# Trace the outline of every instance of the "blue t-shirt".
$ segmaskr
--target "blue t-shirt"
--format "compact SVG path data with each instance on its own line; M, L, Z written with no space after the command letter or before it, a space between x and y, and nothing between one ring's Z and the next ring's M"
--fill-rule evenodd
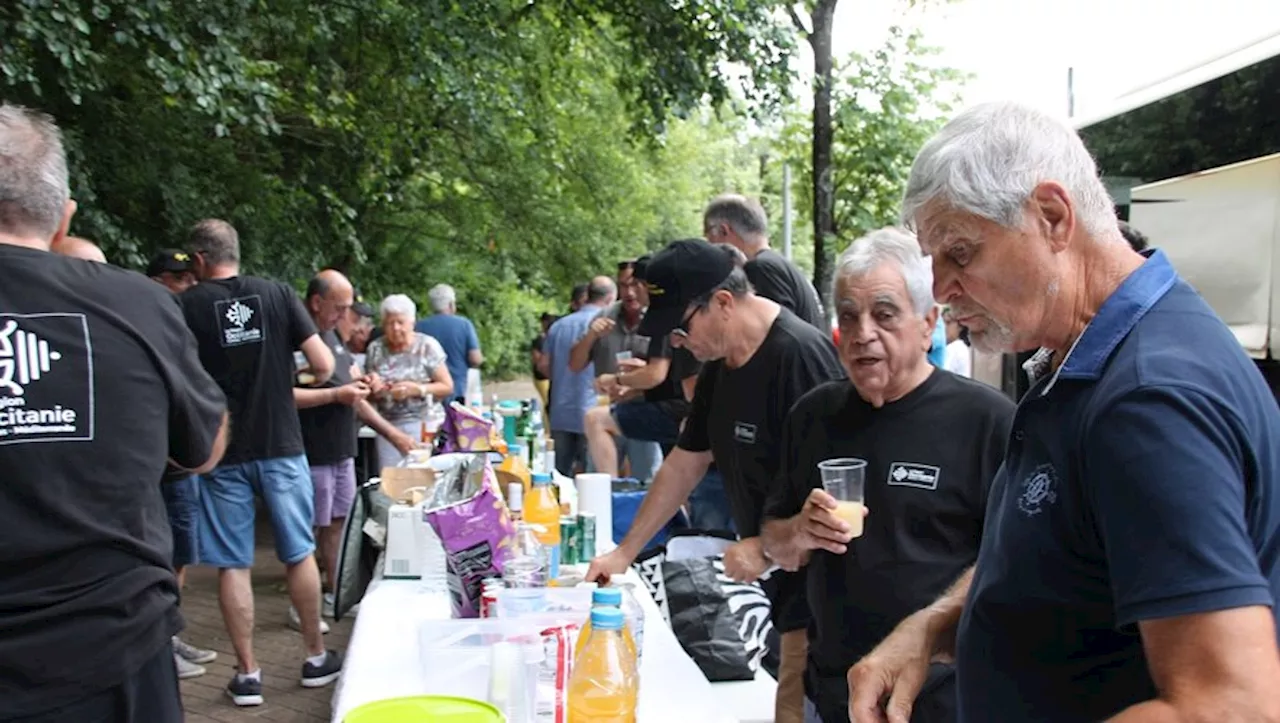
M454 387L454 398L462 399L465 395L469 365L468 359L470 351L479 349L479 342L475 327L468 318L456 315L438 313L415 323L415 331L435 338L446 352L446 366L452 378Z
M946 369L946 350L947 344L945 323L939 314L931 340L931 347L927 354L928 362L935 367L942 369Z
M590 323L601 311L600 306L588 305L578 311L558 320L549 328L542 350L549 356L549 368L551 380L549 410L551 431L582 434L584 430L583 419L585 412L597 404L597 395L594 389L595 369L591 362L580 372L574 373L568 367L572 346L587 333Z
M959 627L957 663L960 720L967 723L1100 721L1156 695L1137 627L1140 621L1272 603L1280 593L1280 409L1260 374L1233 335L1196 292L1178 276L1162 252L1156 251L1105 302L1054 376L1041 374L1018 407L1004 464L993 485L975 576ZM1045 370L1043 354L1028 364Z

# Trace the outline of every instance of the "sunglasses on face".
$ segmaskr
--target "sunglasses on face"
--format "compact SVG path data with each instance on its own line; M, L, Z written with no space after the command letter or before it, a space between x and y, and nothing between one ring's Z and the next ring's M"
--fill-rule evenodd
M688 325L694 316L700 312L705 307L698 305L693 308L676 327L672 330L671 334L683 338L688 338L689 334Z

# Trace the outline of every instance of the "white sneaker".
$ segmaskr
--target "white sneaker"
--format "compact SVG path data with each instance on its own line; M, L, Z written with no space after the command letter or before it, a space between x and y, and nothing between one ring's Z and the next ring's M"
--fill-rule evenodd
M334 618L335 602L334 594L328 592L323 594L322 605L322 615L325 617Z
M217 658L217 652L212 650L201 649L191 645L183 641L175 635L172 639L172 643L174 651L178 656L194 664L206 664L214 662Z
M299 614L296 609L291 605L289 609L289 625L293 630L302 631L302 623ZM323 634L328 634L330 630L329 626L322 618L319 623L320 631Z
M190 661L178 654L174 653L174 658L178 679L183 680L201 676L207 672L205 668Z

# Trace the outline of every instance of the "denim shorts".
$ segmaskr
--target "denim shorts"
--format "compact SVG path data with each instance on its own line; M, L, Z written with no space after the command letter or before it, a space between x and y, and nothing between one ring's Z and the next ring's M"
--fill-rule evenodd
M197 518L199 514L199 481L197 476L192 475L179 479L161 483L161 489L169 521L173 542L172 566L176 569L198 563L198 531Z
M261 495L271 520L278 559L286 565L300 563L315 551L312 523L314 498L309 465L304 455L298 455L219 466L201 478L199 533L201 563L220 568L247 569L253 567L255 543L255 495Z
M642 401L635 401L612 405L613 416L622 435L631 440L651 441L663 444L675 444L679 434L679 423L656 404Z

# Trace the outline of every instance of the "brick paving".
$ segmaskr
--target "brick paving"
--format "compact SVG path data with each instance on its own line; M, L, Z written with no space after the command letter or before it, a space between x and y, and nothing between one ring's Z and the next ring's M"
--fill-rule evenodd
M282 723L330 721L331 717L330 703L334 685L318 689L305 689L298 684L304 652L300 634L287 626L289 598L286 591L284 566L276 560L269 528L264 529L260 512L257 551L253 576L256 609L254 648L262 669L265 703L260 707L236 708L223 690L234 672L235 656L218 607L216 570L195 567L189 571L182 607L188 626L181 637L198 647L216 650L220 657L206 667L206 675L181 682L187 723L239 723L245 721L270 721ZM332 630L326 637L326 647L344 651L351 631L353 618L347 617L341 622L328 621Z

